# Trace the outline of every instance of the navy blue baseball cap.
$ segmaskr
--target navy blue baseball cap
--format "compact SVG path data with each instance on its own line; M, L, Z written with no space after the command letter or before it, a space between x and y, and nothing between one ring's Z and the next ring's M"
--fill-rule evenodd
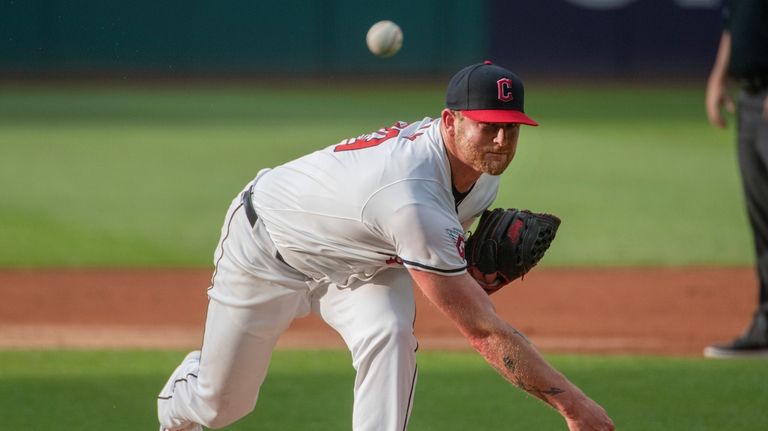
M471 65L464 68L455 74L449 83L446 96L446 107L452 110L461 111L463 115L475 121L493 123L516 123L535 126L539 124L524 113L524 91L523 84L520 78L510 71L489 61Z

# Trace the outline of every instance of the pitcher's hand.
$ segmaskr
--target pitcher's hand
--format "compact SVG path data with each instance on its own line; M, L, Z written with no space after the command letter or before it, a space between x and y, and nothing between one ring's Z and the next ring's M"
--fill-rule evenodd
M590 399L585 397L581 403L573 409L573 414L565 417L566 422L570 431L614 431L615 429L613 422L602 407Z

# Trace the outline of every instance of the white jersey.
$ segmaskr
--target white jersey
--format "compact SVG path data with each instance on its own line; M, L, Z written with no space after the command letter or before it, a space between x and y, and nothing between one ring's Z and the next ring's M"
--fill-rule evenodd
M353 279L367 280L383 269L394 266L403 266L445 275L466 273L464 254L464 231L495 199L500 178L483 174L466 197L457 204L453 193L450 165L441 135L439 119L425 118L412 124L400 122L391 127L339 143L274 168L260 171L253 189L253 203L277 249L287 263L317 282L332 282L344 287Z

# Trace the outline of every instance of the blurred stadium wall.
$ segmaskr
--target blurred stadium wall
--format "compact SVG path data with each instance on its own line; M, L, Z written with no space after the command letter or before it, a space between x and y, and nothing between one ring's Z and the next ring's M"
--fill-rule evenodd
M394 0L374 3L356 0L291 0L269 1L245 0L0 0L0 78L104 77L102 78L265 76L328 77L365 77L379 74L407 76L450 72L460 65L489 58L527 75L574 79L585 78L691 77L704 75L713 62L720 31L719 0L547 0L525 1L501 0ZM368 54L364 39L368 27L380 19L390 19L400 24L406 37L403 50L394 58L383 60Z

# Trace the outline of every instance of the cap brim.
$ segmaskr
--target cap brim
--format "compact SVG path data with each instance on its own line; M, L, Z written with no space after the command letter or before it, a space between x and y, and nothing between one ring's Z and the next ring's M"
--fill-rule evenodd
M475 121L493 123L515 123L533 126L538 126L538 123L522 112L514 110L461 110L462 114Z

